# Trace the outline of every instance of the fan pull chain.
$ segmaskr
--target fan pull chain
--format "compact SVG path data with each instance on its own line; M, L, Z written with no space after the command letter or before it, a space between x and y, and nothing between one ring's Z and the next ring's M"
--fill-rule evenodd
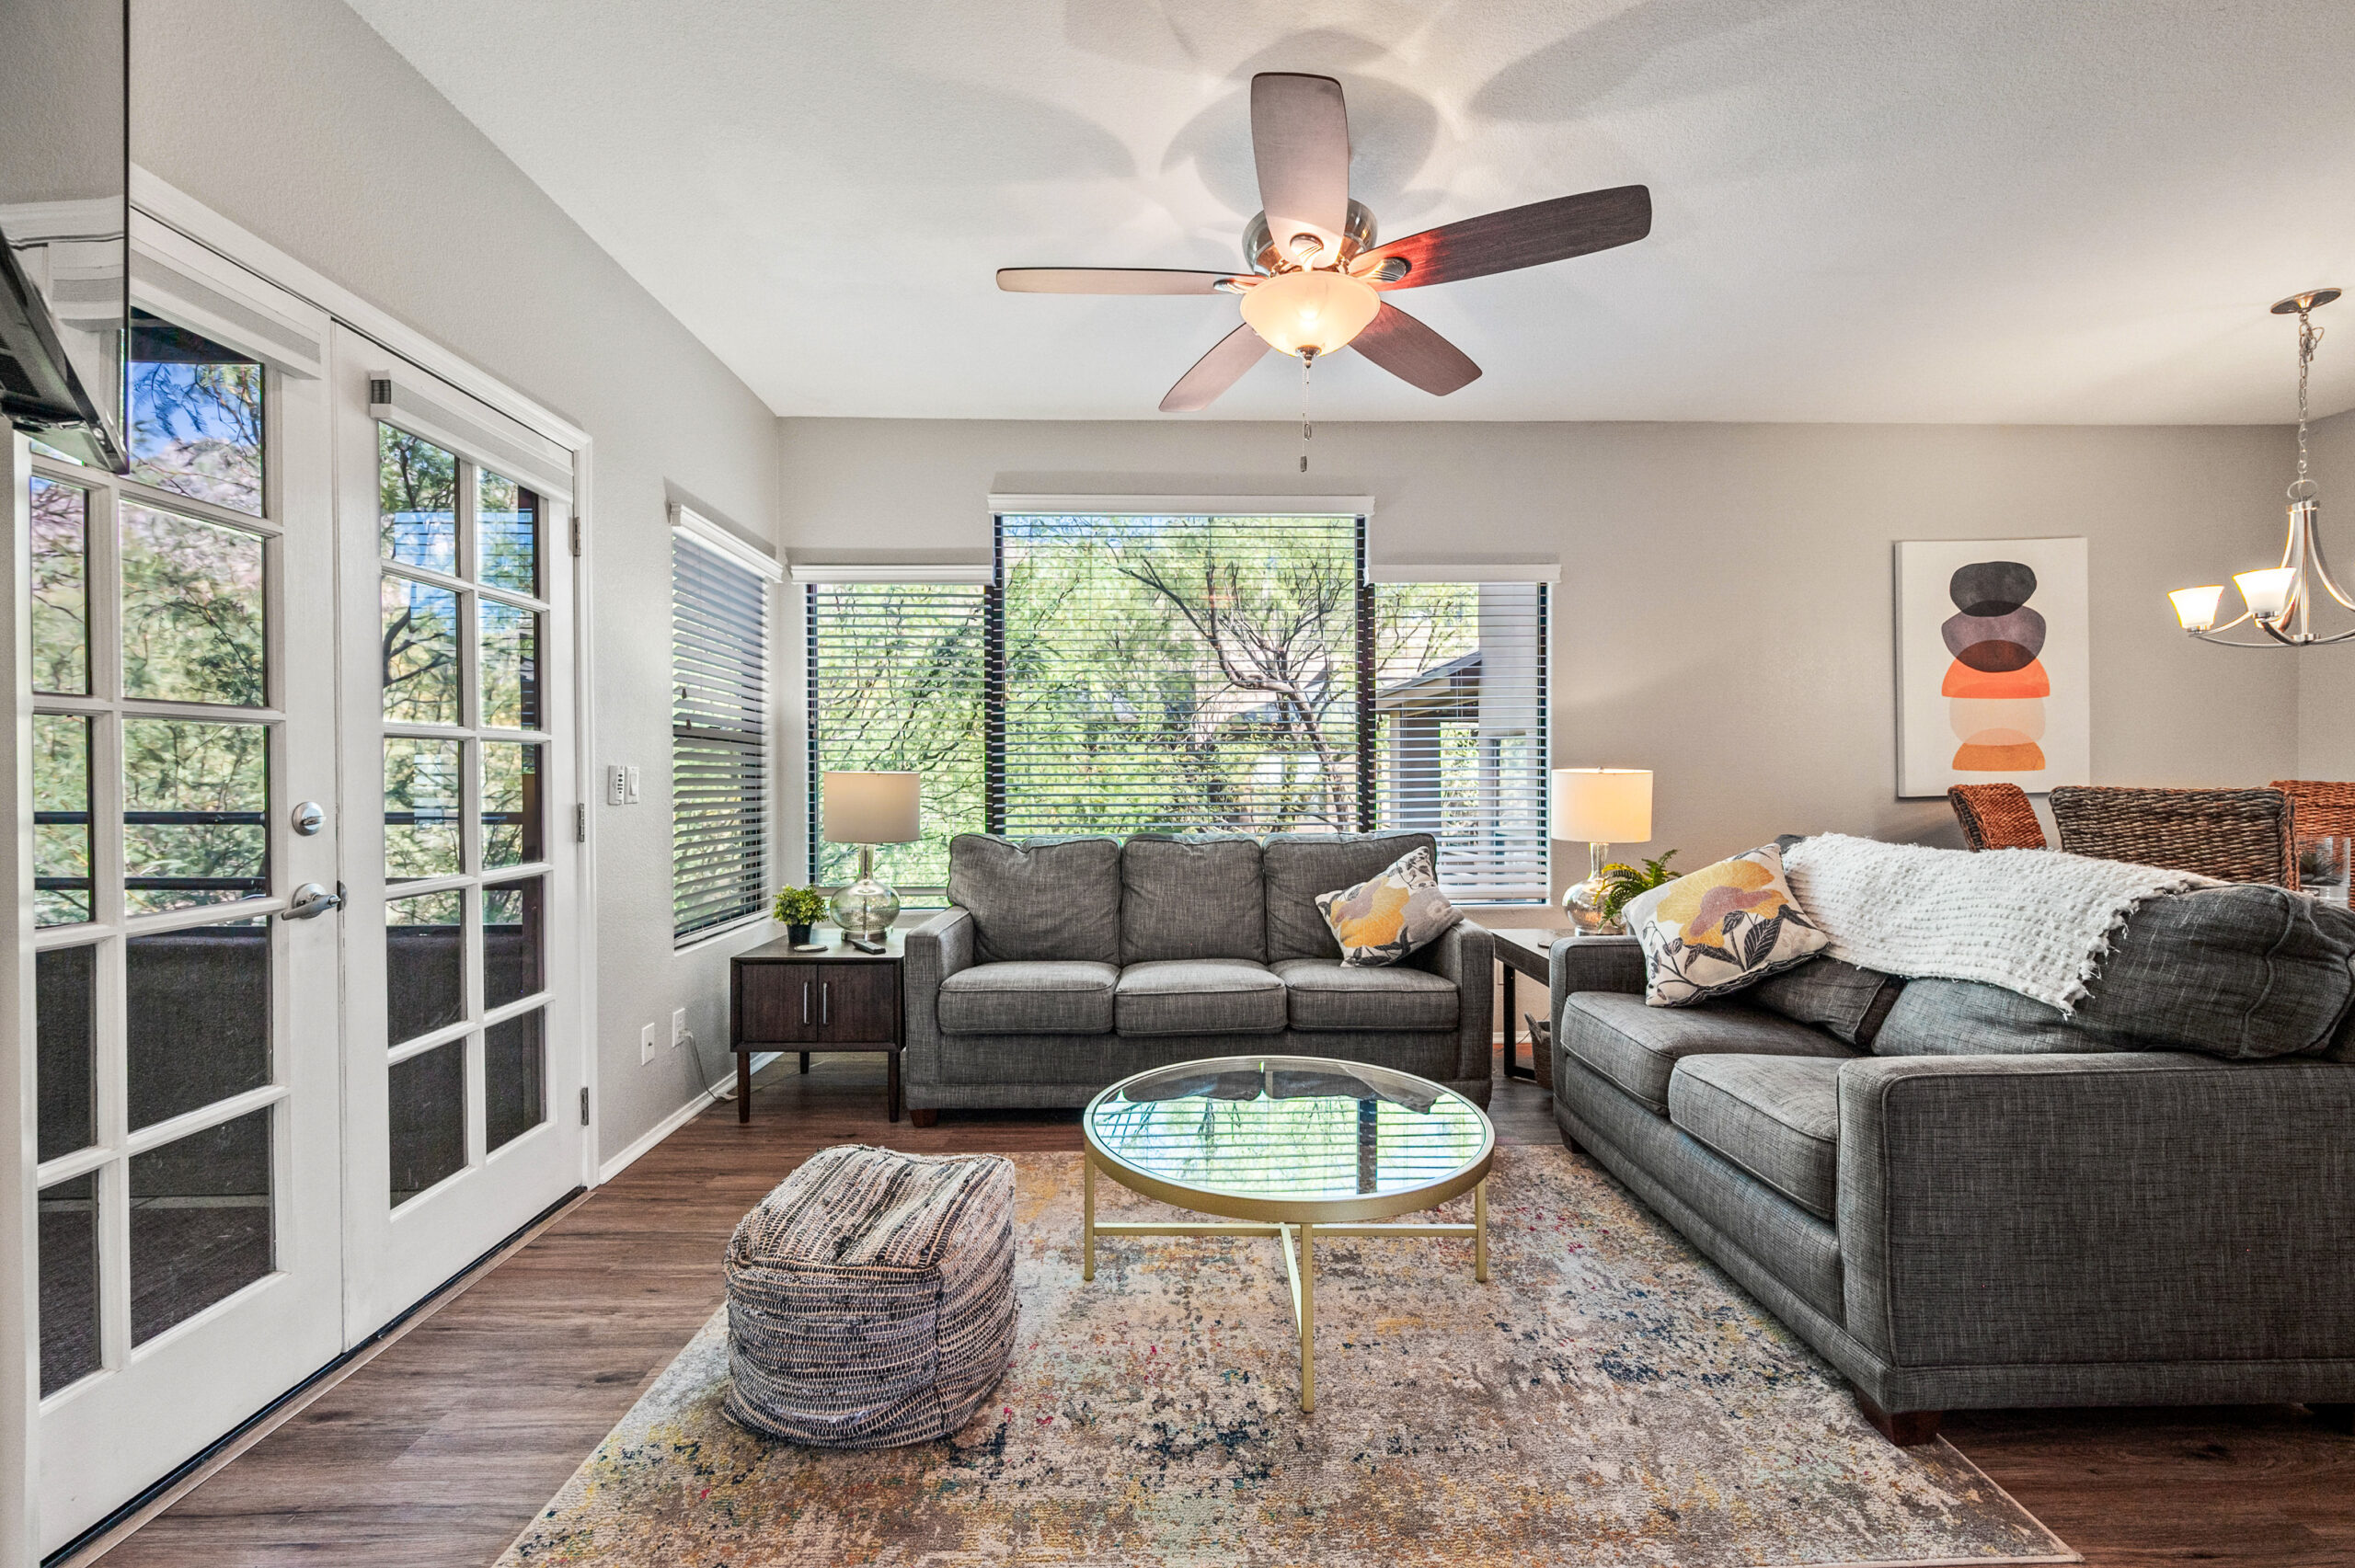
M1309 417L1309 404L1311 374L1315 353L1313 349L1304 350L1301 356L1303 370L1301 430L1302 449L1299 460L1299 473L1305 474L1309 471L1308 442L1313 438L1314 429Z

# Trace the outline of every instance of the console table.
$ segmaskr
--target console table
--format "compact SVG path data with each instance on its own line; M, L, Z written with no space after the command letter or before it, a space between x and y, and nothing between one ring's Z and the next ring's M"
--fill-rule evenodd
M782 938L732 956L730 969L729 1045L737 1059L737 1098L740 1122L750 1121L751 1055L762 1049L798 1050L802 1072L809 1071L810 1050L884 1052L888 1058L888 1119L897 1122L901 1105L900 1054L904 1041L902 1004L902 933L895 930L886 934L884 954L869 955L845 945L837 932L821 952L799 952Z

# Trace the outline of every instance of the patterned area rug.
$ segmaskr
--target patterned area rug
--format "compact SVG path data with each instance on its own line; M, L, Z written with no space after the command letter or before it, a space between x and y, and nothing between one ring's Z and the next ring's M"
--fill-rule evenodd
M633 1568L816 1568L820 1565L1139 1564L1683 1568L2074 1562L2074 1554L1946 1443L1897 1450L1861 1421L1835 1374L1599 1172L1555 1148L1501 1149L1490 1189L1492 1283L1475 1285L1466 1242L1338 1241L1317 1245L1318 1411L1300 1413L1285 1272L1276 1242L1246 1238L1106 1238L1092 1285L1079 1279L1080 1165L1077 1154L1017 1156L1018 1345L1007 1378L954 1440L880 1452L821 1451L763 1440L726 1418L726 1313L716 1314L500 1562ZM1101 1219L1178 1218L1105 1182ZM1468 1196L1442 1217L1470 1219Z

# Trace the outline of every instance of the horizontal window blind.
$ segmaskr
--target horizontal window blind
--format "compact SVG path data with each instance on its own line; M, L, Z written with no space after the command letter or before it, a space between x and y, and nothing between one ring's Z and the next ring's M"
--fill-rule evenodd
M766 893L767 631L764 579L684 535L673 533L673 676L672 835L674 934L680 940L763 910Z
M1012 835L1157 830L1347 830L1360 827L1358 630L1361 550L1357 517L1003 515L998 521L1003 598L1002 830Z
M1545 586L1532 582L1384 584L1373 589L1373 708L1375 731L1376 814L1381 827L1430 830L1439 841L1441 882L1451 898L1472 901L1545 901L1549 895L1546 818Z
M958 832L983 830L986 735L983 697L987 588L977 583L810 583L806 589L809 617L810 832L811 881L819 886L836 887L855 877L856 846L824 843L818 809L820 774L829 771L915 772L922 776L922 839L913 844L879 846L879 868L910 903L939 903L947 883L948 841Z

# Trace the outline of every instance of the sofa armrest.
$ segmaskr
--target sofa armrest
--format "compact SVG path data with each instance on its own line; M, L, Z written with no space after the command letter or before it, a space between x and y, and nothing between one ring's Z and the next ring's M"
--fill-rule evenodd
M974 966L976 925L969 910L952 905L905 933L902 1005L904 1028L902 1059L903 1076L908 1085L938 1083L940 1039L936 999L942 982L949 976Z
M2118 1362L2226 1362L2355 1357L2355 1066L2306 1059L2238 1063L2178 1053L1857 1059L1839 1070L1838 1221L1847 1331L1892 1366L1914 1368Z
M1493 1076L1492 991L1495 981L1493 939L1488 930L1467 919L1459 920L1425 948L1414 955L1416 965L1452 981L1459 992L1457 1077L1464 1081L1488 1081Z
M1603 991L1642 995L1647 980L1640 941L1633 935L1580 935L1564 937L1552 944L1550 964L1551 997L1548 1017L1553 1021L1555 1036L1560 1038L1559 1019L1565 998L1578 992Z

